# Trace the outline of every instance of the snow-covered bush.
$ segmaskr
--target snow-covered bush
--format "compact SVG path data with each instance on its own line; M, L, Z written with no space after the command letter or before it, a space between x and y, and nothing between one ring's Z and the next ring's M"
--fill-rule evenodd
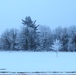
M52 50L56 52L56 56L58 56L58 51L61 49L62 45L60 41L56 39L53 44L51 48Z

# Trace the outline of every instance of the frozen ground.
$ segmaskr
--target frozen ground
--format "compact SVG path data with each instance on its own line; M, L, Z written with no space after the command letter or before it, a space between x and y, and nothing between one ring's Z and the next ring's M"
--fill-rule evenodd
M5 69L8 71L12 71L16 72L20 71L25 72L30 72L41 71L39 72L43 71L47 72L48 71L76 71L76 53L74 52L75 53L67 52L59 52L58 56L57 58L55 52L34 52L36 53L32 52L0 52L0 69L4 68Z

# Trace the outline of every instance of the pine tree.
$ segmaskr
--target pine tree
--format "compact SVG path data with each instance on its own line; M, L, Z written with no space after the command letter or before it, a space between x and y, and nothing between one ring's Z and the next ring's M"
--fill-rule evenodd
M37 33L38 27L40 25L36 25L36 20L34 21L33 22L30 16L27 16L24 21L22 18L22 23L24 26L24 27L21 33L24 35L20 37L24 40L21 41L24 41L23 47L24 46L26 50L33 50L37 48L38 44L38 31Z

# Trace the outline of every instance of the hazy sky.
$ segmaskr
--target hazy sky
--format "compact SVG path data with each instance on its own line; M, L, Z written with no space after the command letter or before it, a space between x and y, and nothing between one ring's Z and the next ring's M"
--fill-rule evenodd
M50 28L54 28L58 26L63 26L63 27L65 26L76 25L76 0L1 0L0 3L0 33L4 31L5 29L10 28L14 28L12 27L16 28L20 28L22 26L21 22L22 23L21 19L23 19L27 16L31 16L31 17L34 21L35 19L37 20L37 24L46 25L52 27Z

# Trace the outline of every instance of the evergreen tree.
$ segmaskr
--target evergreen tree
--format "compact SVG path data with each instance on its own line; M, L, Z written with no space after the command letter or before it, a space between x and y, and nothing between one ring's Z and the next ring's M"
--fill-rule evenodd
M24 39L20 41L24 42L23 47L27 50L32 50L36 49L39 43L38 42L38 31L37 33L38 27L40 25L36 25L36 20L34 21L32 21L30 16L29 16L25 18L25 20L22 19L22 24L24 25L24 29L23 27L21 34L22 32L22 34L21 38Z

